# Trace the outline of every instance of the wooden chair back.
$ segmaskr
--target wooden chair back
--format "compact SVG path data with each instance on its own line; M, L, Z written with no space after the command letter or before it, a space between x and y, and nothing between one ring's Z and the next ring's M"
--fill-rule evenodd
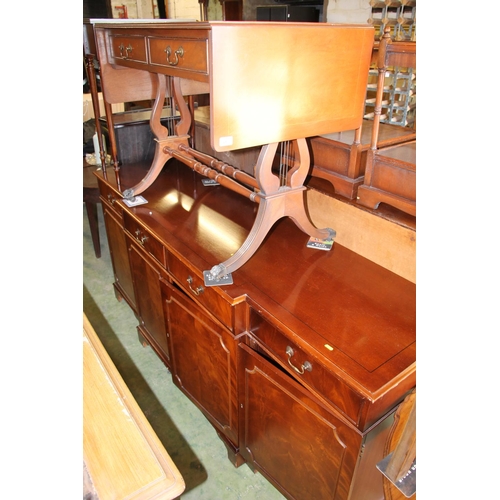
M385 76L388 68L393 67L414 68L416 71L416 42L406 41L393 41L390 36L390 27L386 27L384 34L380 40L378 51L377 63L378 73L377 88L374 111L374 115L371 142L371 150L377 150L379 129L382 109L382 102L384 91Z

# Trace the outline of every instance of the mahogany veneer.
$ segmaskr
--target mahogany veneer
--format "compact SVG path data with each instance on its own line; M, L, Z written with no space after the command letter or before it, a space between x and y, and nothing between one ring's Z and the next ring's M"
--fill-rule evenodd
M235 465L245 462L263 474L288 498L383 499L383 480L374 465L383 458L384 445L396 407L415 385L415 285L337 244L328 252L306 248L307 237L288 219L279 220L255 255L233 275L234 285L222 287L204 287L202 272L212 261L225 258L242 244L251 228L255 215L255 204L220 186L203 187L200 176L173 159L146 193L147 204L131 208L124 204L114 175L100 172L98 176L115 276L116 296L126 300L138 316L140 340L149 343L172 372L173 380L207 417L228 449L228 456ZM144 168L132 165L120 171L122 188L135 184L144 174ZM311 371L302 368L310 363Z
M314 177L325 179L331 183L336 193L349 199L356 199L358 187L363 183L365 173L367 153L370 147L372 134L373 124L372 120L363 120L360 141L356 142L354 130L313 137L308 140L311 151L311 162L312 168L310 174ZM416 133L414 129L388 124L380 124L378 144L380 148L408 142L415 139Z
M358 188L358 203L369 208L378 208L381 202L391 205L411 215L416 216L416 140L408 143L381 150L368 151L367 168L363 184Z

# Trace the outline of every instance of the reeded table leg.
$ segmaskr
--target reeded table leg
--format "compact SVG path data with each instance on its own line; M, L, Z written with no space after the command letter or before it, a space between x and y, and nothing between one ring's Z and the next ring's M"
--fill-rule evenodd
M255 175L260 189L258 213L251 231L240 249L230 258L224 262L213 267L210 271L210 275L214 280L218 280L237 269L249 260L258 248L276 221L285 216L290 217L300 229L311 237L323 240L331 240L335 235L335 230L328 228L319 229L315 227L307 216L304 197L305 188L303 184L309 170L310 158L306 142L304 138L296 140L298 158L294 159L292 167L281 179L272 172L273 161L278 147L278 143L269 144L263 147L255 169Z

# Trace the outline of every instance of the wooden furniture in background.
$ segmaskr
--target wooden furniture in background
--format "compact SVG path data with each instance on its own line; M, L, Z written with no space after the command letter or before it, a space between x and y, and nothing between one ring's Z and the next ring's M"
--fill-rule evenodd
M85 203L89 222L94 250L96 258L100 258L101 254L100 239L99 234L98 223L97 204L100 200L99 190L96 177L92 173L96 171L97 167L89 165L84 158L83 163L83 202Z
M242 21L242 6L243 0L219 0L222 8L222 21Z
M84 465L87 470L99 500L110 500L127 498L141 500L168 500L178 498L185 488L185 483L177 468L160 441L123 380L84 313L83 318L83 437Z
M375 467L382 457L395 409L416 383L415 346L415 285L336 243L329 253L306 248L306 239L289 218L279 220L255 255L234 274L234 284L226 287L204 287L202 272L212 260L224 259L242 245L255 219L255 204L222 186L203 186L202 177L174 159L147 191L147 204L130 208L125 204L115 178L97 173L115 278L114 286L117 297L126 301L137 315L140 340L149 343L170 370L164 372L207 417L227 448L229 459L237 466L245 462L268 478L287 498L331 498L337 500L383 500L383 476ZM145 174L142 168L131 166L120 171L122 187L133 186Z
M207 105L196 108L194 113L195 127L195 137L196 149L202 152L212 156L249 174L254 175L255 166L256 166L260 152L260 147L256 147L244 148L232 151L218 152L212 148L210 138L210 106Z
M405 399L398 408L394 416L394 421L387 440L384 452L385 457L391 457L385 469L384 480L384 490L385 500L402 500L409 498L416 500L416 493L410 495L411 489L405 488L405 495L396 485L401 478L408 474L408 470L412 474L415 472L409 468L415 467L416 472L416 390L413 390ZM412 486L416 485L416 480L414 477Z
M311 158L312 168L309 175L329 181L337 194L351 200L356 199L358 188L363 182L365 173L367 153L370 147L373 127L373 121L364 119L358 139L358 132L354 130L314 137L308 139L311 151ZM414 129L388 124L380 124L378 144L383 148L397 144L408 142L416 138L416 133Z
M377 208L381 202L391 205L411 215L416 215L416 140L387 148L381 148L379 137L381 106L386 68L392 66L411 68L416 68L416 42L395 42L391 40L389 32L391 29L387 28L380 42L378 57L379 74L370 149L367 151L366 168L363 184L358 187L357 203L370 208Z

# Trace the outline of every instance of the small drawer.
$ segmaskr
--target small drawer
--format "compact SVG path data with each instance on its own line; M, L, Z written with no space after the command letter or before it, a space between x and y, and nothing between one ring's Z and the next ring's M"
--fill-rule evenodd
M137 241L142 248L153 257L160 265L166 269L166 260L165 255L166 251L162 243L155 238L153 235L125 211L123 215L124 226L125 230L129 233L132 238Z
M146 39L142 36L112 36L112 45L113 55L115 59L126 60L147 63Z
M208 41L204 39L199 40L195 40L179 38L156 38L148 37L150 58L150 63L154 65L208 75Z
M123 210L122 206L116 202L122 199L122 196L102 181L98 179L98 183L101 200L110 208L121 218Z
M268 349L277 360L290 371L299 376L301 382L330 401L333 406L347 417L353 424L358 425L364 400L347 386L332 373L305 352L295 343L290 340L280 331L269 323L259 314L250 307L250 330L254 338L263 346Z
M189 294L192 298L206 309L211 314L226 326L229 330L233 331L233 308L229 302L219 295L214 288L205 286L203 278L199 276L177 258L169 253L168 256L168 269L178 285Z

